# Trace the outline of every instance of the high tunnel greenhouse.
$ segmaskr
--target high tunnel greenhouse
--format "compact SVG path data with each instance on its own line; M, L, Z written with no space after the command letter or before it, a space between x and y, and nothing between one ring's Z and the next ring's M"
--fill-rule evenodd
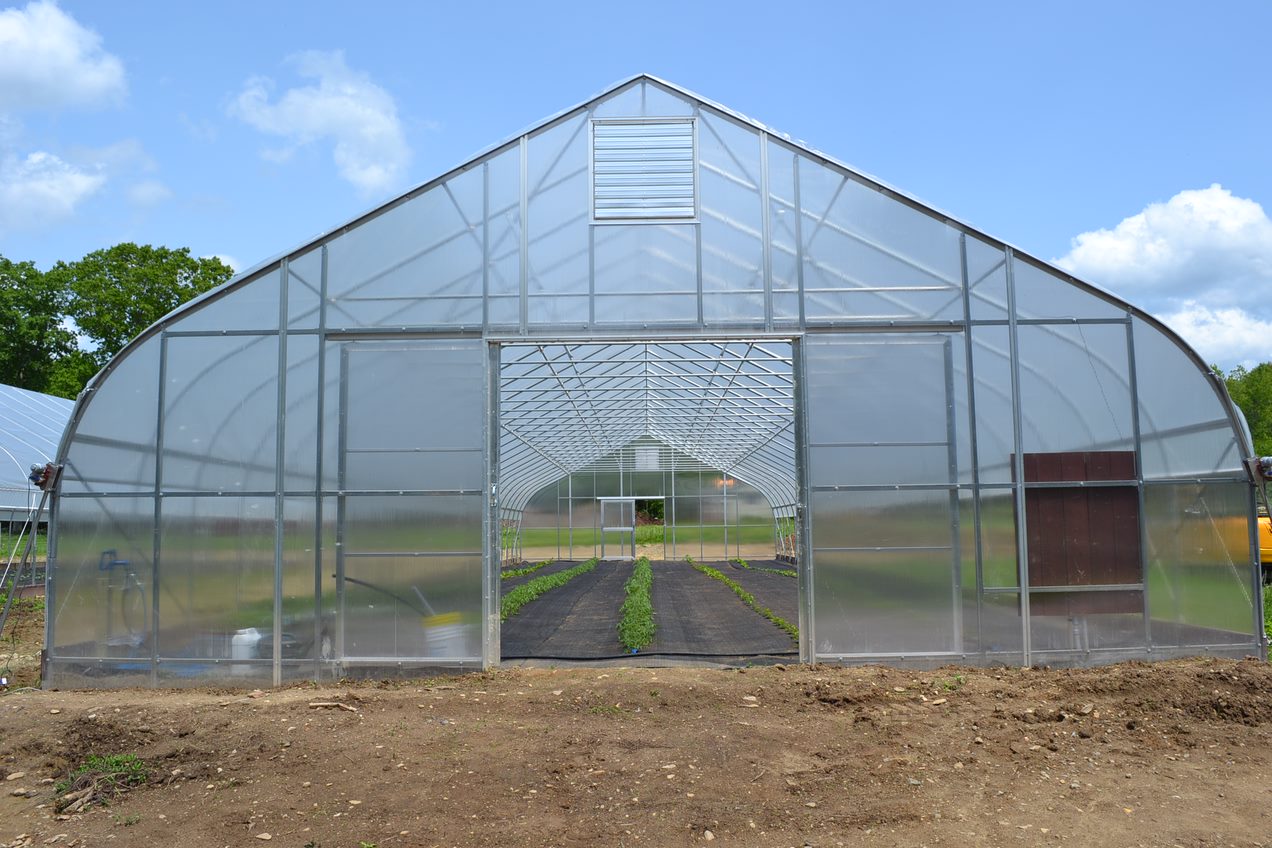
M1250 439L1222 384L1184 342L1148 314L731 110L643 74L628 80L174 311L130 344L81 395L60 449L50 557L46 681L49 685L254 684L500 663L501 568L524 559L631 558L639 503L658 502L664 519L657 559L770 557L797 571L798 656L802 661L1085 665L1130 658L1264 654Z

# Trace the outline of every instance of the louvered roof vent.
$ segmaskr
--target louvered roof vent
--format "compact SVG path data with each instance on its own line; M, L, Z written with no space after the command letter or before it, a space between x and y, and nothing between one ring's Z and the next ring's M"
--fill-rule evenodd
M596 220L633 219L689 218L695 217L695 171L694 124L692 119L645 119L641 120L597 120L593 122L593 200L594 216Z

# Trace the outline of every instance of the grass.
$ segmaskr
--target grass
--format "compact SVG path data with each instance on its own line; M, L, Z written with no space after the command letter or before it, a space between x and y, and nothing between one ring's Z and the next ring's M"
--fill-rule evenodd
M517 613L524 606L548 591L564 585L576 577L594 569L599 561L596 557L572 568L535 578L504 595L501 601L501 621L505 621Z
M652 586L652 571L648 557L641 557L635 562L632 574L624 586L626 597L620 609L621 619L618 625L619 639L626 649L634 653L652 643L655 633L652 604L650 594Z
M744 569L760 572L775 574L794 578L798 578L798 572L791 569L786 569L752 566L744 559L739 557L730 560Z
M1264 600L1264 627L1265 633L1272 637L1272 608L1272 586L1265 586L1263 590Z
M553 560L543 560L531 566L521 568L505 570L500 573L501 579L509 579L528 575L534 573L550 564Z
M145 762L134 754L104 755L92 755L70 773L66 779L55 784L55 793L60 797L54 806L57 812L77 812L92 804L100 803L105 804L112 798L122 794L131 787L143 784L149 779L149 769Z
M692 557L686 557L686 561L696 570L705 575L723 583L735 593L744 604L786 632L794 640L798 643L799 637L799 631L797 626L783 619L770 609L759 604L753 596L737 583L716 569L702 564L695 563Z

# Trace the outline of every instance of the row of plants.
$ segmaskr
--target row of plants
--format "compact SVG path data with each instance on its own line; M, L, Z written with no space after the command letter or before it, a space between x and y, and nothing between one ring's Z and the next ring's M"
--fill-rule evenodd
M620 609L620 621L618 625L619 639L625 648L634 653L652 643L655 633L651 595L652 583L652 570L648 557L641 556L634 564L632 573L624 587L626 597Z
M534 578L503 596L501 603L501 621L505 621L519 611L524 606L548 591L564 585L576 577L594 569L599 561L597 557L566 570Z
M780 575L795 578L798 576L798 572L791 569L787 569L753 566L740 556L731 560L735 564L744 569L760 572Z
M550 564L552 560L548 559L536 563L532 565L520 568L505 570L501 572L501 579L507 579L525 576L536 572Z
M797 626L780 617L770 609L759 604L753 596L737 583L715 568L697 563L690 557L686 557L686 561L696 570L705 575L721 582L733 591L745 605L783 630L794 640L798 643L799 631Z

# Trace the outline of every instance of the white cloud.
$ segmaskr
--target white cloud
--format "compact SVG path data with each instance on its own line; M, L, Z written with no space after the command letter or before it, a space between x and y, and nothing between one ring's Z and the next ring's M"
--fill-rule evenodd
M128 198L135 205L143 207L153 207L167 200L172 197L172 192L166 185L156 180L145 180L132 185L128 190Z
M1176 311L1159 315L1164 322L1188 341L1208 363L1216 363L1227 369L1240 365L1250 368L1272 358L1272 320L1263 320L1242 309L1233 307L1213 309L1194 301L1185 301Z
M271 103L272 80L261 77L250 78L229 107L229 113L266 134L280 136L288 141L287 147L262 152L271 161L285 162L295 148L329 138L333 143L333 157L340 176L366 193L382 192L399 184L410 156L393 97L362 72L349 69L340 50L330 53L311 51L290 57L300 78L316 80L316 84L291 88Z
M1209 360L1229 368L1236 363L1254 363L1272 358L1272 235L1272 221L1258 202L1236 196L1217 184L1204 189L1181 191L1164 203L1154 203L1110 229L1084 233L1073 239L1071 251L1055 263L1074 274L1122 295L1166 321Z
M124 67L120 60L102 49L100 36L82 26L54 3L41 0L25 7L0 10L0 110L45 109L66 106L95 106L120 101L126 90Z
M83 170L46 151L32 153L23 158L10 154L0 157L0 231L36 228L69 217L79 204L99 190L107 178L102 174Z

